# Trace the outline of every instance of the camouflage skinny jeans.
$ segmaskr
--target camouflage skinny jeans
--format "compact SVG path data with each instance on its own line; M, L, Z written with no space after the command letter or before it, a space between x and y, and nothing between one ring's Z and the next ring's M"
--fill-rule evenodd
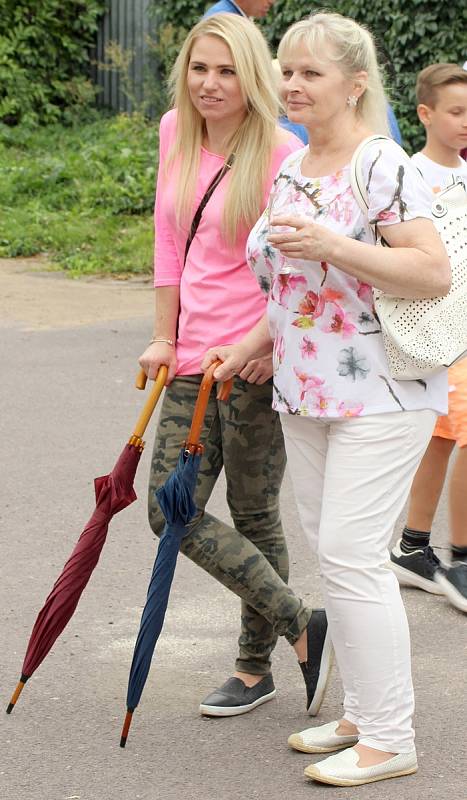
M292 645L307 625L311 612L287 585L289 566L287 548L280 519L279 496L286 460L279 415L271 409L272 383L260 386L235 378L233 390L227 404L216 400L214 387L209 401L202 438L205 448L200 468L195 499L199 512L190 525L190 532L182 541L181 551L242 599L241 630L236 670L261 675L270 672L270 656L279 635L284 635ZM160 537L165 523L154 493L175 466L183 440L187 437L202 375L177 377L166 390L160 416L152 458L149 487L149 519L152 530ZM235 527L228 526L204 510L222 468L226 468L227 500Z

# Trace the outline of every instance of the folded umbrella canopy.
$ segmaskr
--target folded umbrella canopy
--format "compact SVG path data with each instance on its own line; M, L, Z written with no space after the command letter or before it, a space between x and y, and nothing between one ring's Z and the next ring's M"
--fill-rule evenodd
M114 515L132 503L136 498L133 484L136 471L144 446L142 438L166 381L168 369L164 366L160 368L152 389L131 436L110 474L95 479L96 507L38 616L32 631L22 668L21 678L7 708L7 714L11 713L26 682L41 663L72 616L84 589L99 559L107 534L110 521ZM146 383L145 372L139 372L136 387L143 389Z
M127 696L127 710L120 741L120 746L125 747L133 713L139 703L149 671L154 650L163 625L181 541L188 532L187 526L196 513L194 498L197 476L203 448L199 441L212 385L214 381L213 374L216 368L222 362L217 361L208 369L201 383L188 439L182 448L176 467L162 487L157 490L157 499L166 520L166 524L160 540L134 651L130 672ZM216 399L228 400L232 386L232 379L220 386Z

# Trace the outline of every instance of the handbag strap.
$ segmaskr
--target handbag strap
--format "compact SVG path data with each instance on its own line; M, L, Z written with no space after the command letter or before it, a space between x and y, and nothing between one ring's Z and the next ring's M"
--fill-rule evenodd
M350 182L352 191L360 208L366 215L369 209L369 204L368 191L362 167L363 154L367 147L374 142L379 141L384 141L390 138L382 135L373 135L364 139L358 146L353 153L350 165ZM373 229L376 237L376 226L372 226Z
M378 141L394 141L386 136L377 134L365 138L358 146L353 154L350 165L350 182L352 191L359 206L366 216L368 215L369 207L368 188L365 182L362 166L364 152L369 145ZM378 240L378 233L376 224L372 224L371 226L376 243ZM388 245L382 237L380 237L381 244Z
M196 211L192 221L188 238L186 244L184 258L184 267L185 265L189 249L193 240L199 225L203 211L213 193L223 178L225 174L229 171L233 164L235 156L232 152L221 169L216 174L209 185Z

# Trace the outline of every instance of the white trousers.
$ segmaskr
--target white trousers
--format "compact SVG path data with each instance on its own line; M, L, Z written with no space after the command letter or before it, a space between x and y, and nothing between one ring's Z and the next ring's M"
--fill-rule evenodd
M414 750L413 712L414 706L408 624L396 577L386 566L389 555L388 548L396 520L403 508L416 470L430 439L436 418L435 411L422 410L326 420L281 414L289 468L302 525L310 544L319 557L324 601L336 657L344 688L344 717L358 727L362 744L387 752L404 753Z

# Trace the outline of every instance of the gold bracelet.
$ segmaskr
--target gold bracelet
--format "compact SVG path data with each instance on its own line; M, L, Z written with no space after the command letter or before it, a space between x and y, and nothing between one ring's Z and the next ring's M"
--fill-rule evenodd
M175 343L173 339L162 337L154 337L150 340L149 345L150 345L158 342L165 343L173 347Z

